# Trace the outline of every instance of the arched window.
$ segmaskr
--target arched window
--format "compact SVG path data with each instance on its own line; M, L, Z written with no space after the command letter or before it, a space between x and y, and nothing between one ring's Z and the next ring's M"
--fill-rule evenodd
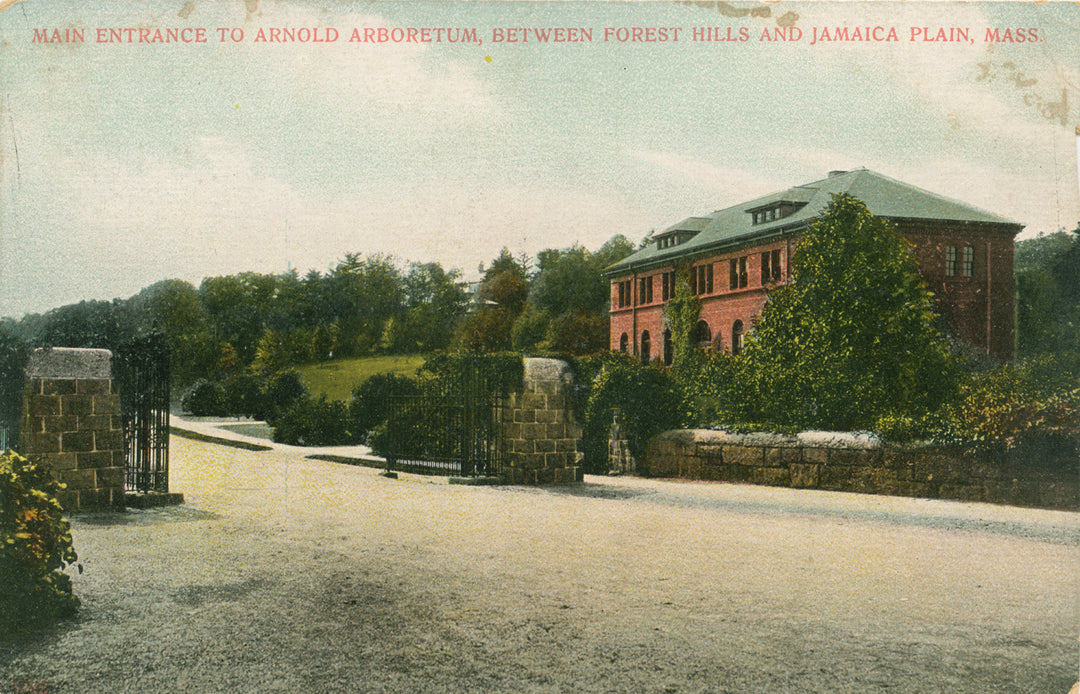
M640 347L642 363L647 364L651 361L651 341L649 331L643 331L641 335Z
M694 334L695 342L703 349L709 347L712 339L712 333L706 321L702 320L697 323Z
M742 320L736 320L733 324L732 328L731 351L733 356L737 356L741 352L743 344L743 335L744 329Z
M671 329L665 329L663 334L664 346L663 360L665 365L670 366L673 362L673 346L671 333Z
M621 336L619 346L619 350L621 353L625 353L628 351L629 343L629 338L627 333L623 333Z

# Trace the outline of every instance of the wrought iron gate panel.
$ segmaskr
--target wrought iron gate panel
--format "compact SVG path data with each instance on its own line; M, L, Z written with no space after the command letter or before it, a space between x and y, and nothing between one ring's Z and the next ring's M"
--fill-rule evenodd
M455 379L438 379L423 383L421 395L390 397L386 426L387 460L391 467L453 475L474 476L497 475L501 470L504 453L499 429L506 397L475 368L468 368Z
M114 374L119 391L125 443L125 486L128 491L150 492L168 492L170 369L167 345L162 335L156 334L126 342L117 351Z

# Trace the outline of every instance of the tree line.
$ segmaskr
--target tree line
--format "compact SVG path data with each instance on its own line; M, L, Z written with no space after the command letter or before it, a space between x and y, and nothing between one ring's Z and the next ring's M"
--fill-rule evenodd
M250 369L267 374L301 363L374 354L430 353L448 349L475 351L554 349L576 353L603 350L607 345L608 285L602 271L635 249L625 237L615 236L595 253L579 246L541 251L534 262L503 249L484 273L478 287L471 288L458 270L447 269L437 262L401 264L389 256L349 254L327 272L267 274L248 272L206 278L197 286L179 279L160 280L127 299L82 301L18 319L0 319L0 348L6 351L44 346L116 348L133 337L158 331L168 343L175 385L184 386L202 378L218 379Z

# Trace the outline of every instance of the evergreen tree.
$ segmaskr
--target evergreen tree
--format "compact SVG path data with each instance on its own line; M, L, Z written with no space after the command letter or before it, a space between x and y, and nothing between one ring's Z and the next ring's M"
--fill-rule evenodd
M739 361L743 410L746 417L788 425L840 429L869 428L883 415L917 417L935 408L956 391L960 372L933 324L932 297L920 275L911 247L890 222L874 217L862 202L840 193L801 237L791 265L791 283L773 291Z

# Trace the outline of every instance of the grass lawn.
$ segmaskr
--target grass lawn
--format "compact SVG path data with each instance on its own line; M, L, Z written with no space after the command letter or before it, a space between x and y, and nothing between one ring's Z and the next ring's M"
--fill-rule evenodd
M395 373L412 376L424 362L425 355L397 355L395 356L376 356L336 360L297 367L313 396L326 395L328 399L349 400L355 387L372 375L379 373Z

